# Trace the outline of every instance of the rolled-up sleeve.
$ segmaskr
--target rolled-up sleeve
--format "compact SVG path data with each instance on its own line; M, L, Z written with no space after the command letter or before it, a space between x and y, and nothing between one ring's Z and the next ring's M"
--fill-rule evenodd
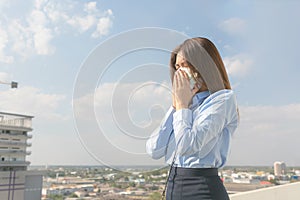
M146 143L146 150L149 155L154 159L158 159L164 156L170 136L173 131L173 114L176 110L171 106L166 114L159 127L153 132L149 138Z

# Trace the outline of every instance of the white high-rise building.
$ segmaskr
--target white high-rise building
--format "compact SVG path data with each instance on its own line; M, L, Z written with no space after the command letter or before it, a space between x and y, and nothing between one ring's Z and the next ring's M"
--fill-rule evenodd
M274 175L276 176L280 176L285 175L286 171L286 164L283 162L276 161L275 163L274 161Z
M29 133L32 129L32 120L33 116L24 115L0 112L0 199L15 200L41 200L42 180L42 172L36 171L27 170L28 165L29 167L30 162L26 160L26 156L31 154L31 152L26 150L28 146L29 148L32 144L27 141L33 137Z

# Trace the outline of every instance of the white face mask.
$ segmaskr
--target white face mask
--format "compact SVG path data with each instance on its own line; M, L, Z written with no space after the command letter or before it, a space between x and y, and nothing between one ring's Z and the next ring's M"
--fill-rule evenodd
M181 70L185 72L188 76L190 84L190 89L193 90L196 83L196 82L193 76L192 75L191 70L190 72L190 68L184 67L180 67L179 70ZM199 84L196 86L199 87Z

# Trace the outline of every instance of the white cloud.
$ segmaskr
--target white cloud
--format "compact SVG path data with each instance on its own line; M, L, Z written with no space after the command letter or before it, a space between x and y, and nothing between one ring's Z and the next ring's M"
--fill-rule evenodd
M162 86L151 82L136 82L134 83L107 83L103 84L96 89L94 99L92 94L86 95L78 99L74 99L75 114L79 120L91 120L95 115L101 126L102 130L110 135L113 133L119 135L123 135L121 130L125 130L131 134L140 136L141 137L147 137L159 124L164 114L171 105L171 94L166 83L162 83ZM139 129L143 129L143 131L136 131ZM144 151L144 147L143 145L142 151ZM117 140L116 143L120 143ZM121 144L119 145L123 146L125 145Z
M12 75L8 75L10 74L4 72L0 72L0 82L10 82L11 76Z
M299 165L300 156L295 155L296 148L300 139L299 133L300 109L300 104L287 104L289 105L273 106L265 106L261 105L255 106L240 106L240 114L241 118L240 125L233 140L233 144L229 164L252 165L272 164L275 160L284 160L290 165Z
M60 103L65 99L65 95L55 94L51 94L43 93L40 89L33 87L28 86L24 86L17 89L11 89L3 91L0 91L1 100L0 101L0 110L15 113L24 113L36 116L43 119L64 119L64 116L61 115L58 110Z
M54 22L61 25L69 25L77 30L78 32L83 33L89 30L96 29L92 35L92 37L97 38L107 34L112 25L113 14L111 9L101 12L98 8L96 2L89 2L84 4L83 12L74 14L72 10L73 6L62 5L58 3L55 4L50 2L45 5L44 10L47 16L48 16L52 23ZM101 34L95 35L95 31L97 33L100 28L102 30ZM100 20L102 22L99 24Z
M231 18L223 21L219 24L219 28L225 32L232 35L239 35L243 33L245 31L246 27L246 21L240 18Z
M251 68L253 64L254 60L250 56L243 53L241 53L228 57L230 56L224 57L224 59L223 60L228 73L233 76L243 76L247 74ZM246 30L246 21L240 18L231 18L221 22L218 27L225 32L231 35L242 35ZM230 45L226 44L223 48L228 51L232 51L233 49Z
M4 11L0 18L2 22L0 25L0 62L7 63L12 63L15 59L16 56L20 56L23 60L34 55L52 55L55 51L55 47L52 43L52 40L62 34L86 33L87 31L91 31L91 37L98 38L108 34L112 26L113 13L110 9L103 11L99 10L96 2L88 2L86 3L70 1L57 1L35 0L30 9L19 14L18 17L6 17L5 13L10 11Z
M36 32L35 31L34 38L34 44L37 54L42 55L46 55L54 53L54 49L55 49L51 44L50 46L50 42L53 37L53 36L51 32L53 32L49 29L41 28L41 29Z
M97 12L98 11L97 6L97 2L89 2L84 5L84 10L87 12Z
M88 94L78 99L74 99L75 111L75 116L78 116L77 120L77 125L81 138L89 150L100 158L105 164L128 164L128 160L132 160L132 164L151 164L156 163L145 153L145 139L149 137L152 131L157 128L167 110L171 105L171 95L166 87L169 87L165 82L161 85L151 82L136 82L134 83L105 83L96 88L94 100L92 94ZM95 115L98 122L91 120ZM104 150L111 153L107 154L103 154ZM95 109L91 108L94 103ZM156 162L162 164L161 160Z
M260 132L263 134L276 130L280 132L281 131L289 131L293 129L296 130L299 128L297 122L300 121L300 104L287 104L289 105L275 106L240 106L241 112L242 120L245 124L247 126L251 129L257 130L258 131L262 130L268 132ZM296 126L288 126L293 123Z
M13 61L13 57L11 56L6 55L6 53L5 52L8 41L8 36L6 31L1 29L0 30L0 62L8 63L12 63Z
M44 4L47 3L47 0L35 0L35 8L39 10L43 8Z
M34 43L33 38L30 31L29 31L28 27L24 26L21 24L20 20L17 19L11 20L10 24L8 27L8 31L10 34L11 42L10 40L11 46L11 51L19 55L23 59L25 59L35 54Z
M248 73L252 66L254 61L248 56L244 54L238 54L231 57L224 57L223 61L227 71L229 75L235 76L238 77L246 75Z
M138 82L134 83L108 83L101 85L96 91L95 96L96 114L101 115L104 113L111 115L109 112L118 112L119 118L123 121L127 120L133 123L137 124L141 123L142 124L148 121L153 120L153 122L158 122L158 118L151 119L150 113L154 106L157 108L167 110L171 104L171 92L168 88L167 82L160 85L150 82ZM127 119L129 115L130 119Z
M145 137L150 135L154 128L158 126L171 102L171 97L167 90L163 87L158 87L151 83L127 83L119 84L113 83L107 83L100 86L95 93L95 102L91 94L77 100L77 104L81 109L76 111L83 117L94 116L95 113L98 120L98 125L102 130L105 137L99 133L99 129L93 130L89 129L92 125L84 121L85 125L83 123L84 130L89 130L89 135L84 132L79 133L87 146L92 151L108 162L123 164L133 155L130 153L120 156L120 152L105 155L98 152L103 152L103 145L108 151L113 152L113 146L120 148L122 153L127 152L143 152L145 147L145 140L137 140L128 136L124 132L137 136ZM290 104L279 106L240 106L240 125L234 135L229 164L253 165L272 164L274 160L284 160L290 164L297 163L298 158L289 156L294 153L297 143L300 139L299 133L300 109L300 104ZM147 160L147 155L134 161L140 163ZM91 106L91 102L95 104L95 110L89 110L88 106ZM159 105L155 111L151 113L154 105ZM136 129L131 126L137 126L142 129ZM286 147L286 144L291 144L291 147ZM114 92L115 86L119 86ZM111 117L114 112L115 118Z
M10 0L1 0L0 3L0 9L7 7L8 3L9 5Z
M105 18L100 18L98 21L96 30L97 31L93 32L92 37L96 38L99 37L103 36L108 34L109 31L112 26L112 21L110 17L103 17Z
M163 82L160 86L152 82L137 82L133 83L105 83L99 86L96 90L93 98L93 94L89 94L74 100L74 104L76 105L77 111L81 116L85 117L91 114L88 113L91 109L93 103L96 109L95 111L103 120L110 121L112 111L117 111L119 116L124 117L128 117L128 115L131 115L132 119L137 120L140 122L149 119L149 113L154 106L161 109L167 110L171 104L171 94L170 87L167 82Z
M90 29L95 23L96 19L95 17L91 15L88 15L83 17L79 16L75 16L67 21L68 23L69 24L80 31L80 32L84 32Z
M33 37L34 47L38 55L44 55L53 54L54 52L54 48L50 43L50 42L53 37L53 31L49 28L47 28L47 25L48 21L46 16L45 13L40 10L33 10L30 15L28 19L29 29L31 30Z

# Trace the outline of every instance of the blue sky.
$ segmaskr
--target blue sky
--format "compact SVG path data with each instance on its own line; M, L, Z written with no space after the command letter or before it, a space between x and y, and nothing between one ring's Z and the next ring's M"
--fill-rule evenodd
M189 1L184 3L180 1L133 1L127 2L113 1L74 1L34 0L27 2L13 0L0 2L0 81L19 81L19 88L13 91L4 85L0 86L0 109L6 111L31 114L35 116L33 123L32 155L28 157L32 164L99 164L85 149L79 139L73 117L72 99L75 81L86 58L104 42L125 31L146 27L155 27L174 30L191 37L207 37L215 43L224 61L239 103L241 114L241 123L233 140L231 153L228 164L235 165L270 165L277 160L284 161L289 165L300 165L300 157L296 153L299 139L300 99L298 88L300 84L299 75L298 47L300 46L300 15L297 9L300 5L297 1L221 1ZM124 56L112 64L95 91L96 101L99 100L96 115L104 117L103 113L110 113L110 92L120 77L138 65L154 62L167 66L169 59L169 52L142 50ZM160 101L162 110L155 106L152 117L153 123L149 130L159 123L166 108L170 103L170 96L166 97L165 93L151 85L133 96L139 104L135 106L129 105L132 119L145 124L150 118L145 117L155 99ZM82 139L91 138L97 143L90 144L86 141L87 147L95 155L109 164L126 164L131 159L130 155L120 157L117 152L108 152L109 144L100 138L93 139L95 135L81 133ZM159 79L141 73L141 76L120 83L120 98L126 98L125 94L140 84ZM170 83L168 70L162 68L159 80L167 85ZM113 135L118 132L114 123L108 121L105 128L107 133ZM144 155L137 163L154 164ZM122 148L132 145L130 141L122 142ZM146 92L156 90L154 98ZM143 142L137 146L142 153ZM114 143L118 143L117 138L111 138ZM99 55L100 62L105 55ZM127 41L119 45L126 45Z

